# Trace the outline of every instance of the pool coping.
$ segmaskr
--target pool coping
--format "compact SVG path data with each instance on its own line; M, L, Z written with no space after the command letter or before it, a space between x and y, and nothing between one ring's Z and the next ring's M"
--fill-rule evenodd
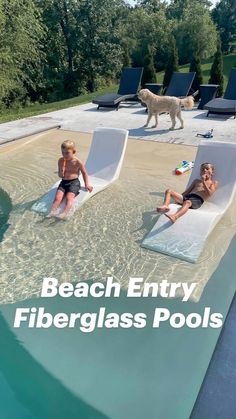
M40 120L36 128L32 123L32 129L30 128L29 130L28 124L31 124L31 122L35 122L35 120L27 119L27 121L25 120L21 120L22 127L15 123L19 121L14 121L14 125L12 129L11 130L11 125L9 130L7 129L9 126L6 129L4 134L0 136L0 147L5 144L11 142L24 138L34 135L49 131L50 130L57 129L61 128L61 124L59 122L51 121L53 122L46 123ZM14 132L19 129L19 134ZM5 134L5 139L4 137Z

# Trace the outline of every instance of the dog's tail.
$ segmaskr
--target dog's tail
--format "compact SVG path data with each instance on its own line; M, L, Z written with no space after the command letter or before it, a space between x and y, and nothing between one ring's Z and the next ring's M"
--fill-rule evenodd
M194 105L194 100L192 96L188 96L185 98L180 100L181 106L182 104L185 108L189 109L192 109Z

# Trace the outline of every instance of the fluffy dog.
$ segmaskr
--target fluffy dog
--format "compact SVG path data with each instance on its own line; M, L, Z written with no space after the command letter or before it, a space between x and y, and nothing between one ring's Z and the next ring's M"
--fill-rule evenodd
M181 106L184 106L185 108L192 109L194 105L194 101L192 95L182 99L176 97L166 96L159 96L154 94L147 89L141 89L138 95L139 99L147 105L148 111L148 116L147 121L144 127L148 127L148 125L152 117L155 116L156 123L152 128L156 128L158 124L158 115L163 112L169 112L172 123L171 130L175 129L176 120L176 116L181 123L181 129L184 128L184 122L181 115Z

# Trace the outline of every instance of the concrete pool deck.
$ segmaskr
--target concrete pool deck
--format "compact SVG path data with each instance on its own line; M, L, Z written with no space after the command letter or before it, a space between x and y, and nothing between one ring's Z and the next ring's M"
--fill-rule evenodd
M179 125L179 120L176 125L178 127L173 131L169 130L171 122L168 114L164 114L159 117L159 124L158 128L144 129L143 126L146 121L147 115L144 108L139 104L125 104L117 111L113 109L103 109L97 110L97 106L90 103L81 105L44 114L37 116L0 124L0 145L13 140L31 135L54 128L59 127L63 130L78 132L91 133L97 127L106 127L123 128L129 130L129 137L146 141L150 141L198 146L202 137L197 137L197 133L204 133L212 129L214 136L213 140L231 142L235 142L235 132L236 122L233 117L225 115L211 115L208 118L206 111L202 111L195 108L190 111L183 110L183 116L185 123L185 128L182 130L178 129Z

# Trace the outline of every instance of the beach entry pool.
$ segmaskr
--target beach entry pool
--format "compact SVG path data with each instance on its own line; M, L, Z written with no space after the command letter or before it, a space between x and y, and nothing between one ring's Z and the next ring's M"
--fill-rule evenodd
M120 179L108 189L91 199L68 221L48 220L31 210L33 203L50 188L57 178L57 164L61 142L66 139L74 139L80 156L85 161L90 146L91 135L56 130L12 143L0 148L1 205L3 225L8 226L0 242L0 324L1 334L0 373L1 415L10 419L77 419L80 415L84 419L144 419L189 419L221 330L210 327L192 329L185 326L177 330L165 321L157 330L149 324L144 329L100 328L84 334L79 328L29 328L25 321L20 328L13 327L16 310L24 308L34 314L44 307L47 313L98 313L103 306L108 313L143 312L150 319L156 307L163 307L172 313L179 312L187 317L192 313L202 316L207 306L214 312L220 312L225 319L235 291L235 255L236 241L235 202L211 234L198 263L194 265L141 248L140 244L157 220L155 209L162 201L163 191L171 186L183 192L189 174L176 177L172 172L177 163L184 159L194 160L196 149L191 147L129 140ZM94 285L93 280L105 282L110 275L122 285L120 298L91 298L62 298L60 294L52 298L39 297L45 276L57 278L60 283L67 281L80 284L84 281ZM189 287L197 282L191 300L184 302L179 298L146 297L126 299L125 293L131 276L142 277L148 282L186 283Z
M170 282L184 281L198 283L193 295L195 302L199 299L206 284L225 253L236 231L236 201L211 234L197 264L197 266L141 248L140 244L157 220L155 209L162 202L164 189L172 187L180 191L184 190L189 174L174 177L173 170L183 159L194 160L197 148L186 146L129 140L120 179L109 188L88 201L68 222L49 220L31 211L32 204L49 189L57 179L57 161L60 154L60 144L66 139L73 139L76 143L77 149L82 160L86 160L92 135L59 130L49 132L11 143L0 148L0 169L1 187L7 195L0 195L5 206L11 200L12 206L7 223L8 227L0 244L0 272L1 276L0 303L9 303L39 295L43 277L56 277L59 281L106 280L107 276L113 276L125 289L130 276L141 276L147 281L161 281L166 278Z

